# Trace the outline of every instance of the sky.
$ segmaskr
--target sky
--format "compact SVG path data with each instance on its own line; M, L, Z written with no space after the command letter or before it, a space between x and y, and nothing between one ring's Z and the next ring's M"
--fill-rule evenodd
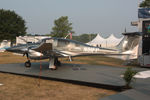
M85 33L98 33L105 37L109 36L110 34L114 34L115 36L120 37L120 34L126 29L127 32L131 32L139 30L135 26L131 26L131 21L137 21L138 19L138 5L141 0L0 0L0 9L12 10L14 11L23 18L26 22L26 26L28 27L27 32L29 34L40 34L45 35L43 34L48 34L53 30L51 30L54 25L54 20L55 20L62 16L68 16L70 22L72 23L73 31L75 31L76 35L79 35Z

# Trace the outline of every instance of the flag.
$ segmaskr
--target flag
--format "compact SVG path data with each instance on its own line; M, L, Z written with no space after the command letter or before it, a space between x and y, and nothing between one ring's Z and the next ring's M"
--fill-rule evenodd
M70 39L72 39L72 33L70 33Z

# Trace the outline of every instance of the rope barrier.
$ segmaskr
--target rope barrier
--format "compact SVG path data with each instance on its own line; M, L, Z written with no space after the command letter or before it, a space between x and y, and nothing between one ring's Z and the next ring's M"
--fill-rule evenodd
M40 88L40 81L42 73L42 63L41 59L42 55L40 57L40 70L39 75L38 84L37 84Z

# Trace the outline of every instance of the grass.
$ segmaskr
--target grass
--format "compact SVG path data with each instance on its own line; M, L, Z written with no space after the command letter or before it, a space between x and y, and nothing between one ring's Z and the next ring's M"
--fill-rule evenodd
M66 63L70 63L74 64L74 63L79 64L83 64L98 65L104 65L108 66L106 65L110 66L123 67L127 67L121 64L124 62L123 60L111 58L103 56L83 56L81 57L77 57L73 58L73 61L71 62L67 59L69 58L60 58L61 61Z
M115 91L109 90L91 87L83 86L67 83L54 81L34 78L16 75L14 75L6 73L0 73L0 83L4 84L5 85L0 86L0 100L78 100L76 99L83 100L97 100L106 96L112 95L118 93ZM69 62L68 59L69 58L60 58L60 60L66 63L89 64L93 64L98 65L96 64L109 65L118 65L122 62L113 63L109 62L108 58L96 57L92 56L94 57L76 57L73 62ZM12 53L4 52L5 53L0 53L0 64L13 63L21 63L26 61L26 58L21 56L13 55ZM110 59L115 60L115 59L110 58ZM39 84L39 80L40 82L40 87ZM42 61L46 61L48 60L44 60Z

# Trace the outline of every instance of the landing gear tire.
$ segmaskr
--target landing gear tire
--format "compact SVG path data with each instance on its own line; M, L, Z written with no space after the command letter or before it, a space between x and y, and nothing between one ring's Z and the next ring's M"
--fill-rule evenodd
M57 70L57 68L50 68L50 70Z
M59 58L55 58L54 61L54 65L57 66L61 66L61 62L57 59Z
M26 68L30 68L31 67L31 63L32 62L29 61L25 62L25 66Z
M57 66L61 66L61 62L59 60L57 63Z

